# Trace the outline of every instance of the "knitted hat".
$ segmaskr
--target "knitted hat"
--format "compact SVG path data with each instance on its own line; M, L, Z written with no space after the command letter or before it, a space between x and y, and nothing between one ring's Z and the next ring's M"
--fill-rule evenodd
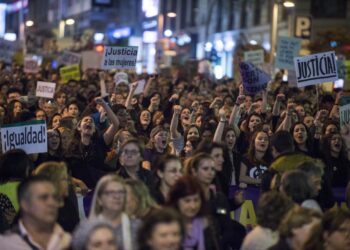
M119 72L115 74L114 77L114 81L116 85L116 86L120 84L121 83L129 84L128 75L125 73L123 72Z

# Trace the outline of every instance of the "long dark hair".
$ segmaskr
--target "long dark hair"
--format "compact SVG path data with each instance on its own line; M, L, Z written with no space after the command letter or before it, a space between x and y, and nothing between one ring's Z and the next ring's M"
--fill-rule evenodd
M259 163L260 161L257 160L255 156L255 140L258 134L260 133L264 133L268 136L266 137L269 138L268 133L263 130L256 130L251 137L248 151L246 155L248 160L252 163L255 164ZM269 147L268 147L265 153L263 159L262 157L262 163L267 164L269 163L269 160L268 160L270 156ZM269 142L268 141L270 147L270 140Z
M294 130L297 125L303 125L306 131L307 137L307 139L305 143L309 154L311 154L315 151L312 148L312 140L309 129L308 128L303 122L298 122L294 124L293 125L290 130L291 135L292 135L295 146L299 151L301 151L297 143L294 138Z
M331 142L334 135L338 135L342 138L340 133L336 132L338 133L333 134L329 134L325 136L321 139L321 152L323 156L323 157L327 162L331 162L332 157L331 154ZM344 150L345 146L344 147L344 142L342 142L342 147L341 151L339 155L339 158L344 159L346 158L346 155Z

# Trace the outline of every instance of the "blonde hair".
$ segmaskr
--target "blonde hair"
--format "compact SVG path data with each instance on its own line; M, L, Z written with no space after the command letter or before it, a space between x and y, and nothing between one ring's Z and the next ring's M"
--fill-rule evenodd
M103 209L101 205L99 204L98 199L99 199L109 183L115 182L116 183L120 183L124 188L125 190L125 182L122 178L115 174L108 174L110 175L106 175L99 180L95 189L92 201L92 204L89 216L89 220L92 221L90 220L98 219L99 215L102 213ZM123 240L122 239L123 245L123 249L128 250L132 250L133 248L133 244L131 236L131 227L130 220L129 216L125 213L124 212L126 204L126 196L125 194L124 200L124 204L121 215L122 236Z
M108 174L110 175L103 176L98 182L94 191L92 202L91 211L90 209L89 219L94 219L98 217L98 215L102 213L103 208L99 203L98 201L102 194L105 190L108 184L113 182L118 183L120 183L123 187L125 190L125 181L119 176L115 174ZM124 204L123 210L124 212L126 201L126 197L125 195Z
M63 191L60 187L60 182L64 176L65 176L69 177L68 173L67 166L64 162L59 162L49 161L41 164L34 170L32 174L36 176L42 176L48 178L54 185L59 196L59 200L60 198L62 203L63 201ZM70 185L70 181L68 177L68 182Z
M293 236L293 229L296 229L302 227L302 226L310 223L315 219L319 219L323 218L321 213L314 210L298 206L296 206L291 210L290 210L284 219L281 223L279 227L279 230L281 237L288 238Z
M142 219L153 209L158 209L159 207L152 197L151 196L147 187L143 182L138 180L129 179L125 181L125 183L128 187L130 187L132 193L136 199L137 201L137 206L136 210L133 214L129 214L129 216L134 216L137 218Z

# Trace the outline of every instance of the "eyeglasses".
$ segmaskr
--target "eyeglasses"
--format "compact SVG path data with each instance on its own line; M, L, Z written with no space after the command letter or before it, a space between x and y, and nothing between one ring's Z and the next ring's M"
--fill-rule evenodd
M109 197L113 196L120 197L125 195L126 193L126 191L124 190L119 190L117 191L111 190L107 191L104 191L103 194Z
M126 149L121 152L121 153L125 155L136 155L140 153L138 150L126 150Z

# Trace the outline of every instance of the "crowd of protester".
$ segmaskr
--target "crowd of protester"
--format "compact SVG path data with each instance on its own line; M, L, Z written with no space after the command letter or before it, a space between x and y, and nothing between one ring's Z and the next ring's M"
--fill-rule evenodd
M21 66L0 64L0 124L22 123L33 120L46 120L48 147L47 153L27 154L19 148L0 153L0 249L59 250L63 249L154 250L201 250L316 249L335 250L350 249L350 213L347 207L337 207L332 188L346 188L349 180L350 156L350 127L339 125L339 108L342 89L327 93L316 87L294 88L282 80L281 74L276 74L266 90L253 94L246 92L241 82L236 79L215 80L208 74L187 71L185 67L175 66L168 72L150 75L137 75L132 72L108 72L92 69L82 72L81 80L71 80L66 83L61 82L58 71L46 67L36 74L26 74ZM256 188L261 192L256 210L257 225L249 230L231 216L231 212L240 208L245 201L244 191L248 188ZM36 98L35 94L37 81L57 82L54 99ZM141 79L147 82L141 94L135 92Z

